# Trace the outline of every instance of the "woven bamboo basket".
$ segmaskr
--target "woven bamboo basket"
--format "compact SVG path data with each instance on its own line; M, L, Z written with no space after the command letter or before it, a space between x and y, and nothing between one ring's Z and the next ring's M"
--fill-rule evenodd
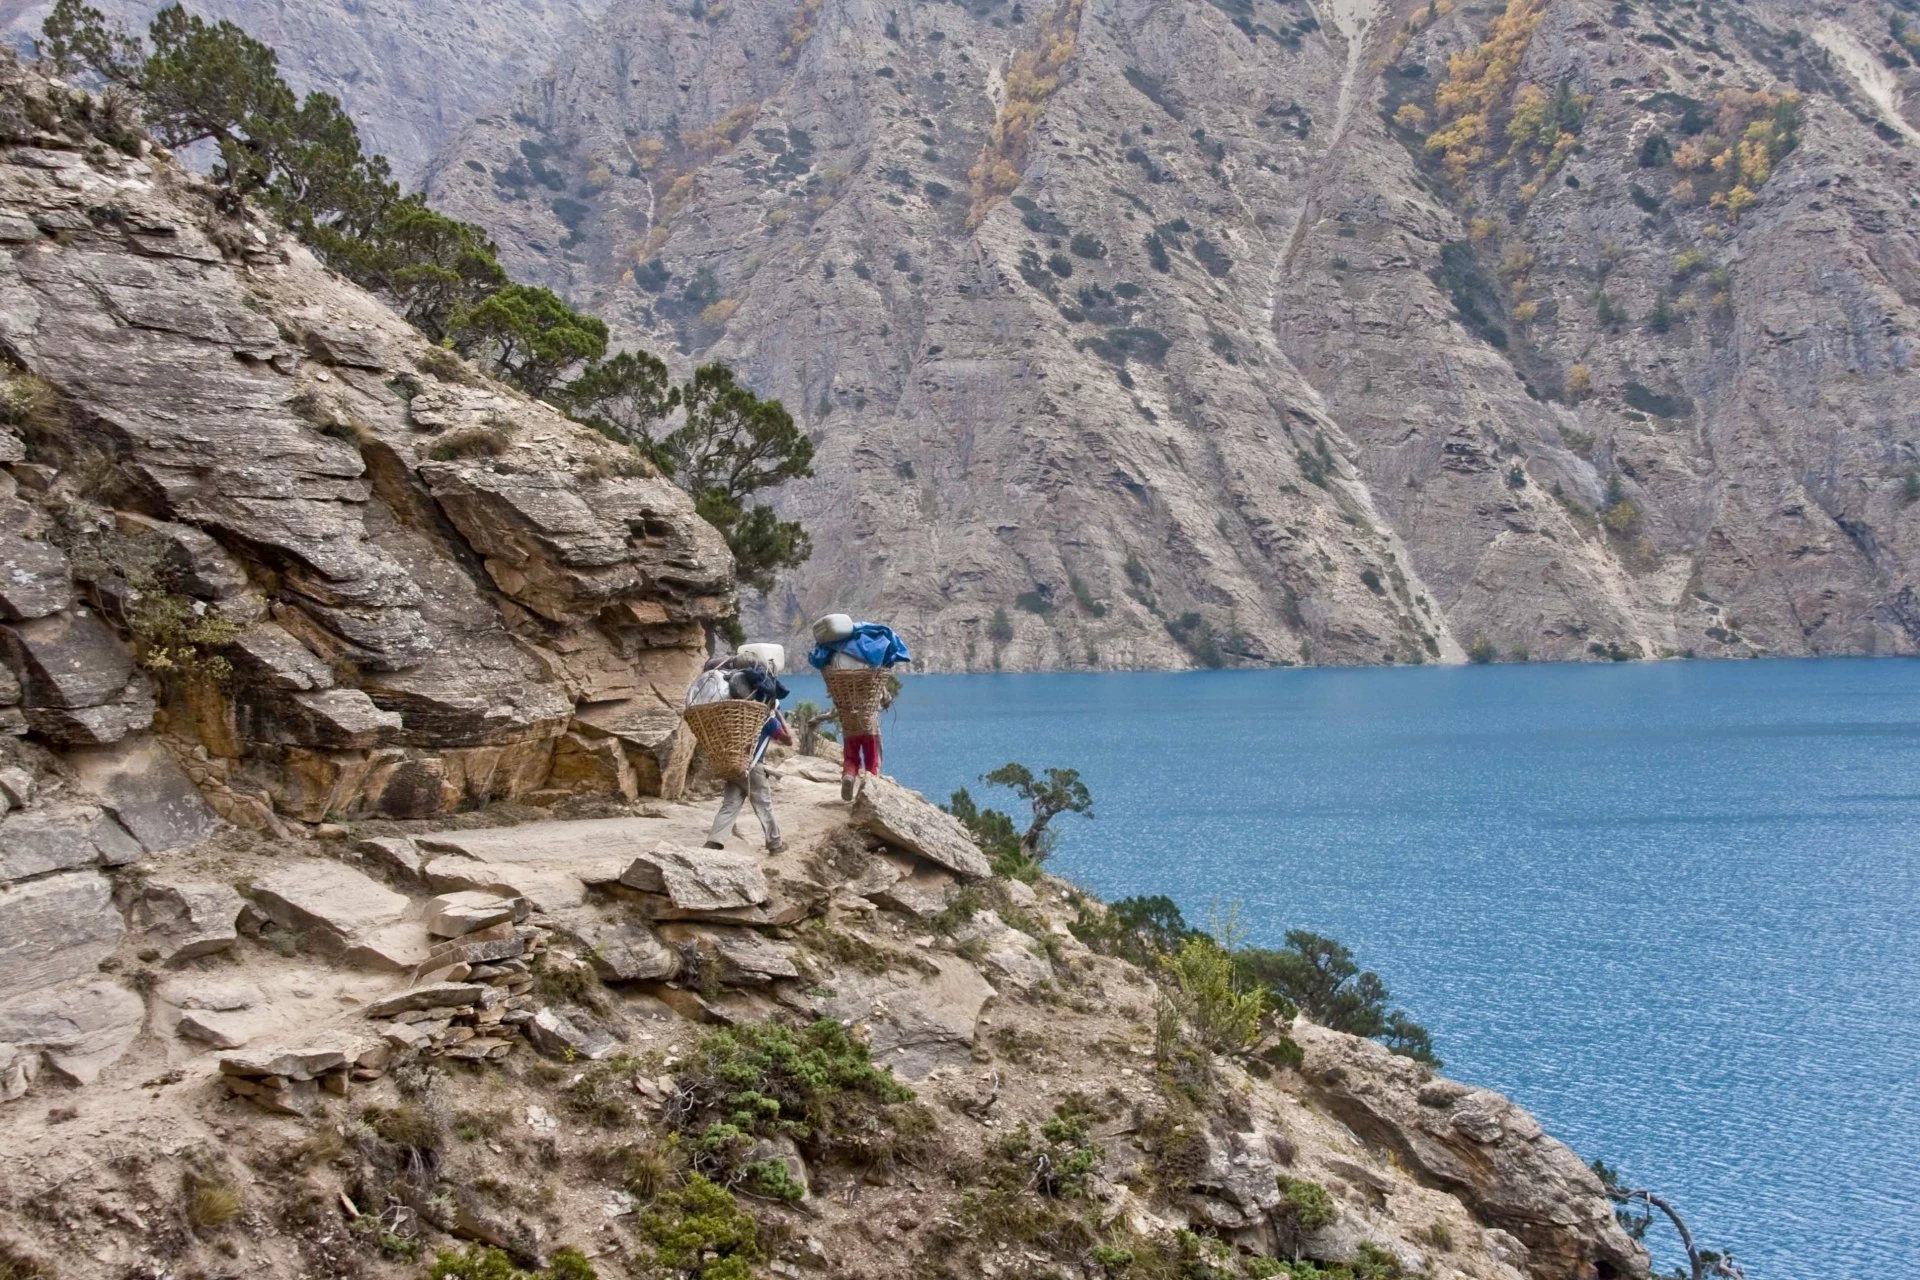
M842 731L847 736L865 736L878 733L880 713L888 686L889 674L885 669L840 669L828 668L824 673L827 690L836 710Z
M731 781L744 782L749 772L753 752L760 733L772 711L766 704L749 700L721 700L687 708L683 717L708 758L711 767L716 774Z

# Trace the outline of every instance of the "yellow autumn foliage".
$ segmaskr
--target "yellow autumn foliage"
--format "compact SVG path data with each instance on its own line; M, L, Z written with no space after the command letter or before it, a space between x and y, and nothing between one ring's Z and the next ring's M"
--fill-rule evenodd
M1003 104L987 142L969 173L972 203L967 224L977 227L994 205L1012 193L1021 180L1029 154L1032 132L1057 88L1076 47L1085 0L1061 0L1057 8L1038 26L1034 45L1017 54L1005 77Z
M794 12L790 21L785 43L777 58L779 65L791 65L812 34L823 0L802 0Z
M1469 169L1488 159L1492 115L1507 101L1534 33L1544 15L1546 0L1509 0L1504 13L1493 22L1484 41L1475 48L1454 54L1448 61L1448 77L1436 91L1436 108L1444 123L1427 138L1427 147L1442 156L1450 177L1459 182Z

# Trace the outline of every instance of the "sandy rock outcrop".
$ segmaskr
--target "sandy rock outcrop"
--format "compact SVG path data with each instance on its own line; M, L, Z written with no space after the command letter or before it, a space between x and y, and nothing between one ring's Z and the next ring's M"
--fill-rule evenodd
M1372 1042L1298 1022L1293 1031L1306 1056L1301 1071L1315 1097L1366 1141L1393 1150L1418 1180L1460 1197L1483 1221L1514 1236L1526 1250L1525 1270L1543 1280L1568 1280L1641 1274L1646 1266L1644 1250L1621 1229L1597 1175L1565 1145L1544 1133L1531 1115L1498 1093L1431 1076L1423 1067Z

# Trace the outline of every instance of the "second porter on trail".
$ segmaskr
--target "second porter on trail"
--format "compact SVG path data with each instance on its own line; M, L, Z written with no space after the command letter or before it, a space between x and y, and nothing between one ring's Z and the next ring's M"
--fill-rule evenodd
M912 661L906 644L892 628L880 623L856 622L847 614L829 614L814 623L816 646L809 655L809 664L822 673L843 734L842 799L852 801L864 776L879 775L881 764L880 712L890 705L896 682L891 669Z

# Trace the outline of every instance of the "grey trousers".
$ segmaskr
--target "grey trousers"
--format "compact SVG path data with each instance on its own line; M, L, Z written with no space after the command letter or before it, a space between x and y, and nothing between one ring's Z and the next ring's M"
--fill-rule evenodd
M729 781L726 785L721 805L712 825L709 838L714 842L724 842L739 815L744 803L749 799L770 844L780 839L780 829L773 810L770 785L763 765L756 765L750 770L748 786L744 788L737 782Z

